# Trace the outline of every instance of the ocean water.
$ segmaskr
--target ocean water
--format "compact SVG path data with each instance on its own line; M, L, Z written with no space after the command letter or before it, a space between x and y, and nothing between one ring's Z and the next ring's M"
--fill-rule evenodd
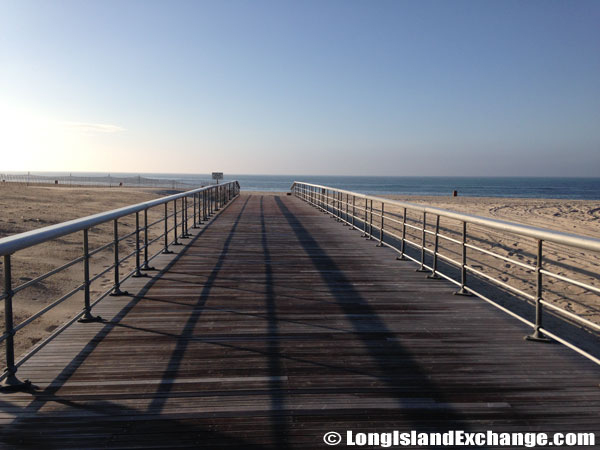
M377 176L330 176L298 175L238 175L226 173L224 181L238 180L243 190L264 191L288 191L295 180L330 186L351 191L370 194L426 195L443 196L451 195L453 190L457 190L460 196L485 197L508 197L600 200L600 178L517 177L399 177ZM113 177L138 177L165 180L173 180L193 186L205 184L211 179L210 174L190 174L112 173ZM69 172L32 172L31 175L56 176L68 176ZM107 173L92 173L73 172L72 176L106 177Z

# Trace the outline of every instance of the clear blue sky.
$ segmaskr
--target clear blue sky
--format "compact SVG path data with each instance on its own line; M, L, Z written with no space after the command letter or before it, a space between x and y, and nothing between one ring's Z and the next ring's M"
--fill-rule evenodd
M600 167L600 1L224 1L56 1L0 0L0 170L48 170L199 173L216 170L232 173L408 175L533 175L598 176Z

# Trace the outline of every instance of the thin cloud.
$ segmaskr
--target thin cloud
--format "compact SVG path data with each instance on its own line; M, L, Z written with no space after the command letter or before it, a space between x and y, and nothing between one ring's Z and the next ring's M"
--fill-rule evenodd
M115 133L125 131L125 129L119 126L111 124L94 123L76 122L63 122L63 125L67 128L74 131L78 131L82 133L88 134L105 133Z

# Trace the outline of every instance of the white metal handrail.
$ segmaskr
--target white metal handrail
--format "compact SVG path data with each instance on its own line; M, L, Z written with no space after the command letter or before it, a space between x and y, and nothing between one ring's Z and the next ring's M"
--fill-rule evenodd
M0 239L0 255L3 259L4 285L0 300L4 300L5 332L0 337L0 343L4 342L5 348L6 369L0 376L2 390L26 389L29 383L20 381L16 376L17 368L68 325L78 319L82 322L97 321L99 318L92 315L92 307L108 295L122 295L127 293L121 291L121 283L131 276L143 276L141 270L150 270L149 262L162 253L172 253L169 249L170 244L178 244L178 238L190 237L188 229L191 220L196 227L239 194L240 186L237 180L221 184L208 186L65 222L10 236ZM83 231L83 255L18 286L13 286L12 278L11 257L14 253L58 238ZM70 291L18 324L14 325L13 298L15 294L53 275L83 261L84 271L83 282ZM54 332L20 360L15 362L14 347L14 336L18 331L81 290L84 290L84 307L74 318ZM88 233L90 228L109 222L113 222L113 241L90 251L88 241ZM90 257L101 251L112 247L114 251L114 263L94 276L90 276ZM112 270L114 274L114 283L109 289L94 300L91 299L90 288L91 284ZM123 235L119 235L118 222L120 218L135 214L135 231ZM124 240L135 235L135 249L123 257L119 257L119 244ZM164 214L162 218L148 223L148 210L164 204ZM118 269L125 261L135 256L135 268L122 277ZM165 228L158 237L149 240L149 228L162 222ZM164 238L162 249L150 257L148 249L150 245ZM173 212L169 213L168 206L172 202ZM143 213L143 226L140 222L140 213ZM169 235L173 231L173 240L169 241ZM178 213L177 207L178 203L182 204ZM188 215L193 207L192 218ZM172 218L172 227L168 222Z
M460 221L465 221L472 224L480 225L500 231L509 232L546 241L580 248L593 251L600 252L600 239L556 231L544 228L535 227L496 219L487 218L475 215L466 214L435 207L430 207L412 203L388 199L325 186L295 181L292 185L292 189L297 185L302 185L349 195L359 198L380 202L384 200L385 204L395 205L396 206L430 214L438 215Z
M358 193L326 186L295 181L291 187L292 192L298 197L356 229L361 230L364 237L379 239L378 246L387 246L400 253L400 259L407 258L419 264L419 271L430 272L430 278L443 278L460 287L458 295L475 295L533 327L534 332L526 338L537 341L546 341L551 337L600 365L600 359L550 332L543 328L542 313L544 306L590 330L600 331L600 325L549 303L543 299L543 275L548 276L579 287L596 294L600 293L600 288L550 271L543 267L543 243L548 242L600 253L600 239L562 232L437 208ZM474 245L467 242L467 224L501 232L535 239L537 246L534 265L524 263ZM530 294L467 264L467 248L512 263L533 273L535 278L535 295ZM467 273L475 274L480 279L535 302L535 323L527 320L467 285ZM440 217L454 220L462 224L460 240L440 234ZM456 261L439 252L439 238L455 243L460 246L461 262ZM438 258L460 270L460 280L441 272L438 266ZM417 212L421 214L420 226L407 223L407 211ZM400 226L401 235L393 232L385 224L387 220ZM420 259L407 254L406 249L407 245L420 251ZM407 229L421 233L420 243L415 241L414 233L409 240L406 235ZM435 232L427 228L427 216L435 217ZM404 213L386 213L390 206L398 207ZM426 246L427 235L434 239L433 249ZM431 266L425 263L426 253L433 260ZM390 237L399 242L400 249L390 241Z

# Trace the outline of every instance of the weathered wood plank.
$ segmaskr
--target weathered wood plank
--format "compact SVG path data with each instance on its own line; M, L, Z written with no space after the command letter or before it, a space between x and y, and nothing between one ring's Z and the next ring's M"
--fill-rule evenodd
M284 196L243 195L187 240L176 256L162 255L154 264L161 271L152 279L131 279L124 287L136 296L106 298L94 311L106 319L103 323L74 324L22 367L18 375L30 379L39 387L35 393L13 393L0 396L0 440L6 447L41 446L48 448L271 447L315 448L322 445L322 435L328 431L445 430L449 429L511 431L598 431L600 403L598 367L560 345L543 345L522 341L528 330L518 322L474 298L453 296L450 284L426 279L410 262L395 261L395 254L368 241L297 199Z

